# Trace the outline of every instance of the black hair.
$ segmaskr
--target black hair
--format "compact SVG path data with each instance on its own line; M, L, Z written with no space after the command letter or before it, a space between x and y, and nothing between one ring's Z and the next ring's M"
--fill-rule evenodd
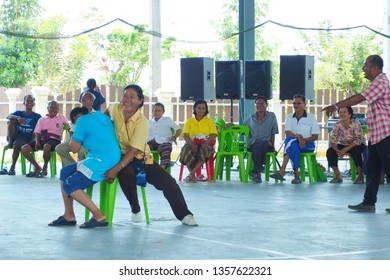
M153 111L156 106L161 106L163 111L165 112L165 108L163 104L159 102L156 102L152 107L152 109Z
M383 59L378 55L373 55L369 56L371 64L376 66L382 70L383 68Z
M88 79L87 84L87 86L88 88L93 90L96 86L97 84L95 79L92 78Z
M35 103L35 97L31 94L27 94L26 96L25 94L23 101L24 99L23 104L25 104L28 98L32 98Z
M262 95L258 96L257 96L255 100L255 104L259 99L265 100L264 101L268 106L268 101L266 97Z
M125 92L128 89L134 89L132 90L136 91L138 99L141 100L142 98L142 101L140 105L137 107L139 108L143 107L144 103L144 98L143 91L141 87L135 84L133 84L126 86L124 89Z
M305 104L306 100L306 99L304 95L300 94L297 94L293 96L293 99L298 98L300 98Z
M72 109L70 113L70 119L72 124L75 124L75 118L74 120L75 116L76 116L80 114L85 115L89 113L88 109L85 107L76 107Z
M198 100L194 103L193 108L193 114L196 115L196 110L195 110L197 106L197 105L201 104L205 104L206 110L205 115L206 117L209 113L207 102L205 100L199 99L201 100Z
M341 108L347 108L348 112L348 115L349 113L351 120L354 114L352 107L348 106L349 107L339 107L337 113L338 111L338 115L339 113Z

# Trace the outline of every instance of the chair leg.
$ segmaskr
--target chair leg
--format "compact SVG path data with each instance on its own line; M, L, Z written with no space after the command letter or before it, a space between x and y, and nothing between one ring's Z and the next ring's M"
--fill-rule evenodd
M57 173L56 162L56 158L57 156L55 151L52 151L50 157L50 169L51 177L55 177Z
M179 181L182 181L182 178L184 169L184 165L182 163L180 167L179 177Z
M2 156L2 158L0 170L3 170L4 162L5 154L7 149L8 148L4 146Z
M148 208L146 196L145 186L141 186L141 190L143 202L145 215L146 224L150 224L150 220L148 210Z

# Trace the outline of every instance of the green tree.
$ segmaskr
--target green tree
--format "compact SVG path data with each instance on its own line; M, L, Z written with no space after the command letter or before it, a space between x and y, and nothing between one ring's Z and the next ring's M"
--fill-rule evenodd
M107 54L109 61L109 68L107 72L107 79L110 84L117 86L122 86L131 83L136 83L138 82L142 72L145 69L149 62L149 35L146 31L146 25L141 25L131 32L128 33L120 29L114 29L111 33L107 35L107 39L108 43L106 47ZM175 38L168 38L162 42L162 58L165 59L173 57L175 45Z
M374 33L362 32L358 32L351 30L333 32L328 30L321 30L314 34L302 31L299 32L301 38L304 45L295 49L297 53L303 53L315 56L315 89L322 89L326 88L352 92L359 92L368 85L369 81L365 79L362 71L362 67L367 56L371 54L382 54L381 43ZM332 23L328 21L320 22L320 27L324 29L332 29Z
M218 33L224 39L224 47L222 51L215 51L214 56L215 60L237 60L239 57L239 36L231 34L238 34L239 20L239 7L238 0L232 0L223 3L223 18L215 23L215 26ZM274 90L278 86L279 76L279 58L278 50L281 43L280 41L273 38L264 36L264 27L259 27L255 29L255 60L272 60L273 84ZM263 1L255 1L255 25L261 23L267 15L270 0Z
M37 71L39 58L37 50L39 45L37 40L26 38L26 35L34 34L37 28L37 19L42 9L39 4L39 0L4 0L0 11L1 25L1 30L11 35L1 35L0 40L0 85L7 88L20 87L25 86L33 74Z

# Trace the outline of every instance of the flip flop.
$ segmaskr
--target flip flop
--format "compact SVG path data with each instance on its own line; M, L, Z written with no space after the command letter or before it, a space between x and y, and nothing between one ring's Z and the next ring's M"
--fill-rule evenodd
M48 224L48 226L75 226L77 222L75 221L68 221L62 216L59 217L59 218L55 220Z
M15 170L10 170L8 173L8 175L16 175L16 174Z
M44 176L42 172L40 171L36 173L35 176L37 178L43 178Z
M7 175L8 173L7 169L4 169L0 171L0 175Z
M283 181L286 179L278 172L275 173L270 175L271 178Z
M106 220L100 222L93 218L91 218L88 222L84 222L86 223L80 225L79 227L82 228L91 228L102 227L106 227L108 226L108 222L104 221Z
M27 175L26 173L26 177L36 177L36 173L31 171L31 173L30 171Z

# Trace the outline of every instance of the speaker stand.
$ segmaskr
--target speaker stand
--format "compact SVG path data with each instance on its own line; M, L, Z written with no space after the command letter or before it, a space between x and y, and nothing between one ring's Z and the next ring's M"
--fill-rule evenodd
M231 99L231 110L230 119L230 123L234 124L233 123L233 99Z

